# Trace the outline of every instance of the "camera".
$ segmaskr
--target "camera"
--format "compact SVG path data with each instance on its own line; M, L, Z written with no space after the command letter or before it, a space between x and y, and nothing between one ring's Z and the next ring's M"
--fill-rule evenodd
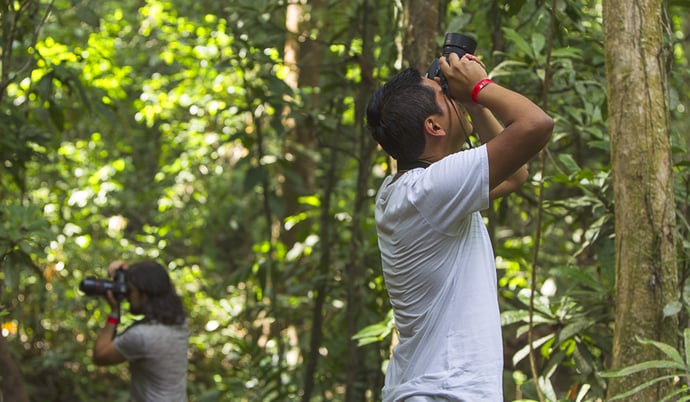
M461 59L466 53L473 54L475 53L477 43L473 38L459 33L446 33L442 51L447 60L451 53L456 53ZM448 89L448 84L446 79L443 75L440 68L439 58L435 58L431 64L426 75L427 78L433 79L440 76L441 85L445 93L449 96Z
M94 278L88 278L82 281L79 286L79 289L88 296L104 296L109 289L117 300L122 300L128 295L128 287L126 281L126 275L124 269L117 269L112 281Z

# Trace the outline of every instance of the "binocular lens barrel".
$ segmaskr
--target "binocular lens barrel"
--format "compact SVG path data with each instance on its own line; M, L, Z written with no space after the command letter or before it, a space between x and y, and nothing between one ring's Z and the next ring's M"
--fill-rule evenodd
M456 33L447 33L444 39L443 52L444 56L448 57L452 53L456 53L460 57L467 53L474 54L477 45L476 41L472 38L468 36L462 34Z

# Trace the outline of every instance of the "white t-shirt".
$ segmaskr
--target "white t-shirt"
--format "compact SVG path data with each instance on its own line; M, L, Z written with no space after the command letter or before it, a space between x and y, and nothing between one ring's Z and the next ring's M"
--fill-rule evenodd
M400 340L394 350L387 370L383 398L384 402L439 400L460 401L502 402L502 344L494 254L488 234L479 211L489 207L488 158L485 145L451 155L423 169L419 168L405 173L394 182L390 176L385 179L377 195L375 214L384 278L389 295Z

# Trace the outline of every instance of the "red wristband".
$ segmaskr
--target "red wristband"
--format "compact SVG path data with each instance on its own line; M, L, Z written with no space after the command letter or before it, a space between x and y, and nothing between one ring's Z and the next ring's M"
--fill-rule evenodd
M112 324L113 324L117 325L119 322L119 318L115 317L111 315L109 315L107 319L107 323Z
M478 103L478 96L480 91L485 87L493 82L492 80L488 78L483 78L485 79L480 80L474 87L471 94L472 100L474 103Z

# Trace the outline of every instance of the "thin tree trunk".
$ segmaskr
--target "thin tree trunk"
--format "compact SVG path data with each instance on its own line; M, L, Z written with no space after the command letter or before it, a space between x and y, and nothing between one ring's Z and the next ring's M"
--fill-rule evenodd
M439 48L438 37L444 35L444 32L439 32L439 29L441 20L440 9L442 5L440 1L434 0L407 0L405 3L405 36L403 52L403 56L404 62L425 74L432 60L440 55Z
M662 308L679 297L675 243L675 208L668 122L668 113L662 17L662 0L641 0L633 3L617 0L605 0L604 5L604 31L608 88L609 122L614 188L616 248L616 294L612 368L616 369L659 358L656 348L641 345L636 338L646 338L677 345L677 317L663 317ZM612 396L658 376L660 371L648 370L635 375L610 379L607 395ZM657 401L672 388L668 380L631 396L628 401Z
M366 2L360 12L361 20L362 53L359 59L362 83L358 90L355 112L358 129L354 150L358 159L357 183L354 206L352 213L352 234L349 246L350 258L345 269L346 273L345 279L347 292L346 319L348 341L347 345L346 384L345 402L358 402L366 400L366 384L370 379L366 377L369 371L376 370L371 361L366 361L364 351L352 338L366 323L362 320L367 290L365 268L369 265L363 252L367 234L363 226L363 216L371 210L369 206L370 198L369 192L373 161L376 150L376 144L365 126L365 110L370 97L378 85L373 76L376 60L373 49L375 34L376 36L375 18L370 18L375 11Z
M322 344L324 316L324 307L328 290L329 275L331 260L332 231L331 208L331 200L335 191L336 177L336 162L332 161L326 177L326 185L322 199L320 230L321 256L319 260L318 275L315 288L315 298L313 308L311 333L309 343L309 350L306 356L304 384L302 398L302 402L307 402L311 399L314 388L318 360L320 355L319 350Z
M318 151L316 122L311 119L296 120L288 116L291 110L288 105L283 113L286 117L284 121L284 127L286 131L285 150L285 159L296 175L285 175L285 182L282 188L286 205L286 217L298 213L302 207L298 201L300 196L315 194L315 179L316 163L313 156ZM317 29L319 22L312 19L305 18L303 5L297 2L288 4L286 18L287 38L285 46L285 63L290 69L285 81L295 92L301 88L318 88L320 79L322 44L311 37L310 29ZM302 227L309 227L311 221L305 220L288 231L281 232L281 240L289 247L293 245ZM319 91L314 90L308 95L304 94L301 100L307 109L318 110L321 106ZM321 0L308 0L312 13L318 13L321 7Z
M7 402L29 402L23 385L22 374L12 358L7 346L6 339L0 334L0 401Z
M286 10L286 22L287 38L285 46L285 64L290 67L285 82L296 91L302 88L318 88L320 76L320 64L322 45L310 35L311 24L316 24L320 22L305 18L305 7L300 3L289 3ZM285 148L286 160L291 161L290 167L296 172L296 176L286 176L286 181L282 189L286 203L286 217L298 213L301 207L298 201L300 196L313 194L316 188L315 181L316 164L311 155L317 152L316 122L308 119L301 121L286 117L284 124L287 134ZM314 390L320 348L322 344L324 315L323 308L327 297L330 260L330 249L329 220L330 200L333 189L329 187L324 190L319 233L321 237L322 254L317 269L317 279L314 290L315 297L312 309L311 329L308 350L304 351L305 367L302 397L302 401L306 402L311 399ZM301 227L309 228L312 224L311 220L305 220L286 232L281 232L281 240L290 248L298 238ZM320 97L318 91L312 91L312 95L302 100L313 110L320 108ZM322 6L321 0L309 0L312 12L317 13ZM290 110L289 106L284 109L284 115L289 116ZM331 169L329 177L334 175Z

